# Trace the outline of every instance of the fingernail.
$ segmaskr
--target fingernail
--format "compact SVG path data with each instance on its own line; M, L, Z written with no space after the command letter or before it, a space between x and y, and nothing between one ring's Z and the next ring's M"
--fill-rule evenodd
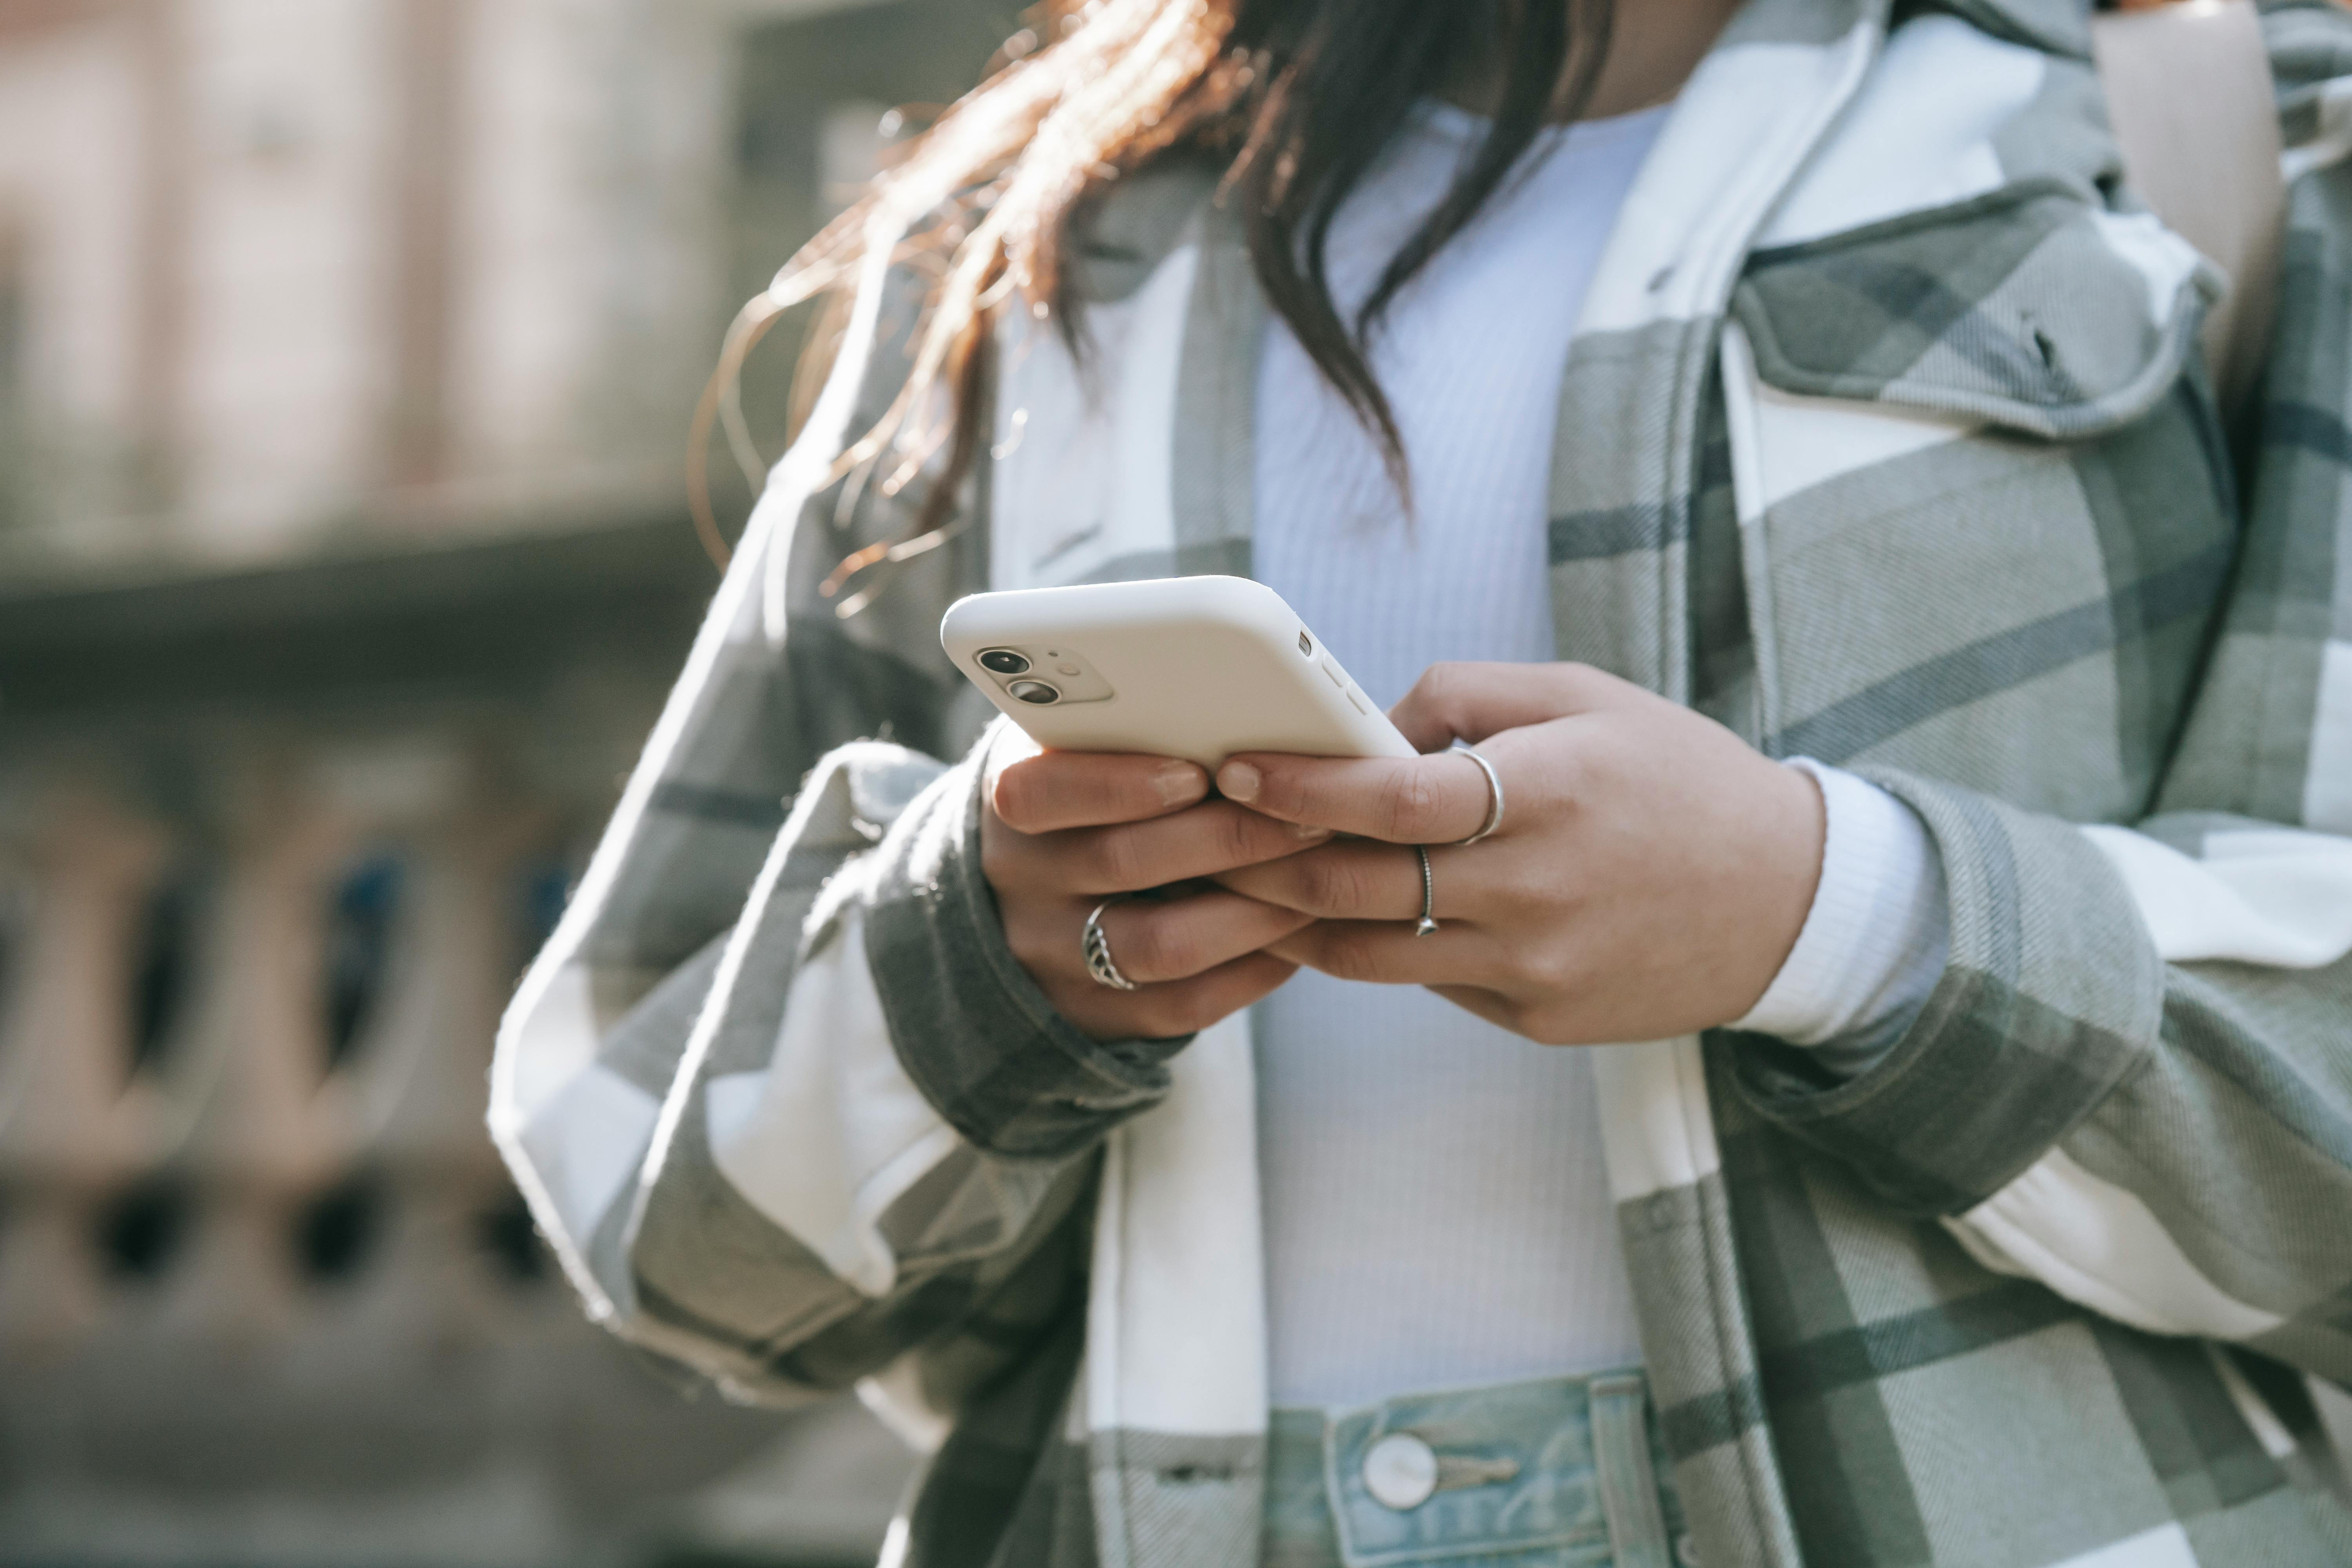
M1218 789L1227 799L1246 803L1256 798L1262 784L1262 774L1254 766L1239 761L1229 761L1222 766L1217 775Z
M1316 841L1330 837L1332 829L1304 824L1292 824L1289 828L1293 837L1305 841Z
M1153 773L1150 783L1164 805L1171 806L1185 805L1200 798L1206 792L1201 771L1192 763L1173 763Z

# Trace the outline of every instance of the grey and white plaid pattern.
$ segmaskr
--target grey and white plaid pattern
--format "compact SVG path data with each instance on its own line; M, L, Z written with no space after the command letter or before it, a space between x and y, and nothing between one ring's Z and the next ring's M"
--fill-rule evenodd
M2057 0L1952 0L1885 13L1878 0L1751 0L1685 90L1610 244L1562 384L1550 555L1559 650L1705 708L1767 750L1854 766L1913 805L1938 843L1951 892L1952 963L1915 1026L1851 1082L1771 1040L1728 1037L1601 1051L1612 1172L1654 1393L1703 1559L1716 1564L2305 1564L2352 1561L2352 1519L2312 1483L2315 1425L2290 1368L2352 1381L2352 964L2325 939L2352 799L2352 168L2328 160L2352 121L2352 16L2319 0L2266 10L2296 180L2270 379L2234 471L2192 351L2210 273L2120 196L2078 7ZM1263 1434L1225 1405L1192 1425L1129 1421L1119 1293L1151 1260L1105 1250L1203 1052L1087 1042L1050 1015L1002 950L970 842L974 770L925 761L967 751L981 712L936 650L940 610L973 586L1248 567L1249 385L1261 305L1208 174L1172 167L1113 196L1085 259L1099 357L1090 380L1014 342L999 391L999 459L966 500L978 527L908 565L871 611L842 623L813 586L846 551L905 529L903 500L820 482L834 443L887 402L917 282L870 284L867 333L774 485L580 896L509 1016L493 1124L568 1269L601 1319L742 1396L781 1400L866 1380L943 1441L908 1534L911 1563L1239 1563L1250 1559ZM2197 938L2194 907L2299 887L2301 928L2247 945Z

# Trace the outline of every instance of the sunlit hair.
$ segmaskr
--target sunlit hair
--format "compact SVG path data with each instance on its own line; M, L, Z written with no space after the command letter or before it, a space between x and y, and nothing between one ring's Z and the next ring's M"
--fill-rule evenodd
M810 338L796 404L829 361L856 291L874 269L907 263L936 280L912 341L910 374L885 416L852 441L835 468L892 495L919 481L925 487L906 535L851 555L823 586L842 615L856 613L875 590L841 594L857 573L928 551L951 535L955 496L979 453L993 325L1001 310L1016 307L1054 321L1079 353L1085 350L1066 253L1072 225L1115 181L1168 155L1209 158L1223 174L1218 198L1237 211L1261 290L1323 374L1378 438L1399 485L1406 483L1401 440L1362 347L1396 292L1472 219L1550 118L1573 118L1588 98L1608 41L1613 0L1055 0L1000 57L1010 61L941 116L863 195L799 251L735 319L695 416L688 479L696 522L716 554L724 554L709 510L704 454L716 424L756 490L764 472L736 395L744 356L786 309L825 294L833 305ZM1420 100L1483 71L1493 86L1491 127L1444 199L1392 259L1353 321L1342 320L1328 282L1327 244L1335 214Z

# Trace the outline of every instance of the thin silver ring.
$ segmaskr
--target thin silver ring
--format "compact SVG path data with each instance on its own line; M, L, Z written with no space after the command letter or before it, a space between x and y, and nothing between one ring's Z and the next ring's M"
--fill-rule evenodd
M1469 836L1454 843L1453 847L1465 847L1475 844L1495 833L1502 823L1505 808L1505 795L1498 773L1492 763L1475 749L1465 746L1454 748L1455 752L1476 763L1484 773L1489 792L1488 810L1480 826Z
M1133 992L1138 986L1118 970L1112 958L1108 937L1101 925L1103 913L1119 900L1114 897L1097 904L1089 914L1083 929L1081 942L1085 964L1091 977L1099 984L1118 991Z
M1423 887L1423 908L1413 934L1418 937L1433 934L1440 928L1433 917L1433 878L1427 846L1414 846L1415 852L1418 857Z

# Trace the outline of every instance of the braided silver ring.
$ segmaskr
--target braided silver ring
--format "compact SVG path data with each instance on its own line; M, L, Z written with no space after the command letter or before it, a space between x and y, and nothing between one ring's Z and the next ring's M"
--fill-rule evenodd
M1113 898L1099 902L1087 916L1082 933L1082 952L1088 973L1099 984L1118 991L1133 992L1138 986L1118 970L1112 958L1108 937L1101 924L1102 914L1118 899Z
M1439 930L1438 922L1433 919L1433 878L1427 847L1414 846L1415 852L1418 857L1423 887L1423 908L1413 934L1417 937L1432 934Z
M1495 833L1502 823L1505 808L1505 795L1498 773L1491 763L1472 747L1454 747L1455 752L1478 765L1485 775L1489 794L1488 811L1480 826L1468 837L1454 842L1454 847L1465 847L1475 844Z

